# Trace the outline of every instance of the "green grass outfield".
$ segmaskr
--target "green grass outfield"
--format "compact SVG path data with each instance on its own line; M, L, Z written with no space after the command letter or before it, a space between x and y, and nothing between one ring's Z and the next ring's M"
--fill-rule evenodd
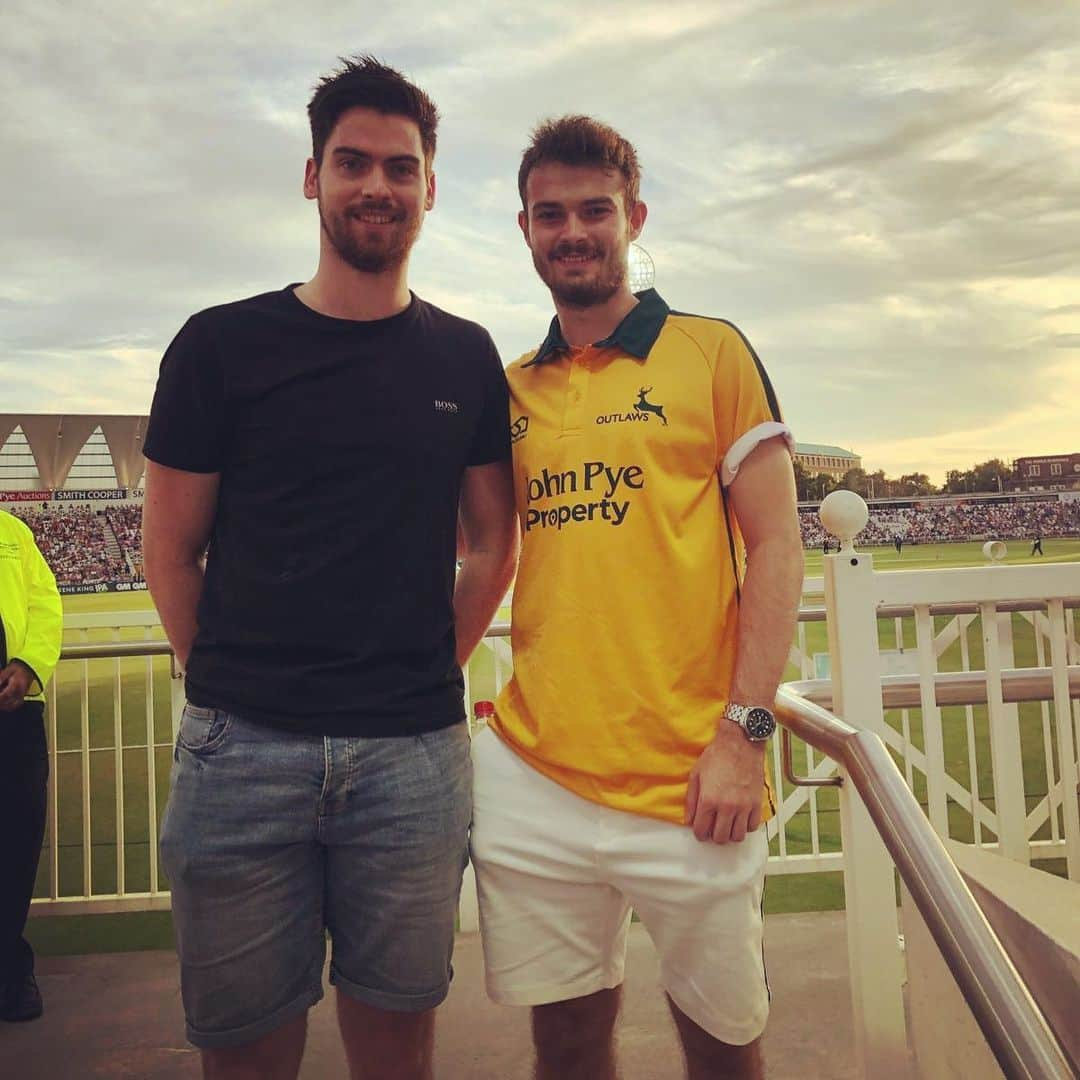
M902 553L899 557L892 546L863 549L873 556L875 570L904 570L940 569L986 565L981 542L960 543L916 545L905 544ZM1006 541L1007 555L1002 561L1002 565L1032 565L1041 562L1080 562L1080 538L1052 538L1043 540L1044 557L1030 556L1031 541L1017 540ZM806 572L808 576L820 576L823 572L823 557L820 547L806 551Z
M126 887L130 891L148 890L150 849L148 812L152 760L159 818L167 796L171 751L169 660L140 658L121 661L119 678L111 661L89 661L85 721L91 752L88 772L91 813L91 880L94 893L113 893L117 884L117 813L113 787L118 757L123 759ZM84 774L80 755L73 752L83 745L82 664L68 661L59 668L56 691L58 721L56 782L59 793L59 879L61 895L81 893L85 868L82 855ZM30 923L30 938L42 954L171 946L171 924L167 913L38 917ZM771 876L766 892L766 911L822 910L844 906L840 873ZM939 568L984 564L980 543L909 546L898 559L893 548L873 549L875 567L881 570ZM1020 706L1021 741L1029 810L1047 790L1040 705ZM969 753L964 708L943 709L946 767L952 777L967 784ZM152 610L148 593L64 597L68 614ZM976 708L974 758L984 800L992 807L992 774L984 708ZM838 803L834 788L818 792L818 826L822 850L839 849ZM481 649L469 670L474 699L491 696L494 684L491 654ZM1021 667L1036 662L1032 627L1014 615L1016 661ZM810 815L803 811L787 825L788 852L810 851ZM1080 562L1080 540L1044 540L1044 562ZM970 814L949 800L950 830L957 839L974 839ZM807 624L807 651L827 652L825 623ZM977 621L967 631L971 667L982 666L981 635ZM1023 564L1041 561L1029 557L1030 543L1011 542L1006 562ZM960 648L957 642L941 659L941 670L960 669ZM897 647L892 619L880 624L881 647ZM912 743L923 747L920 713L912 711L910 718ZM822 573L821 551L807 552L807 575ZM910 618L903 625L904 648L915 647L915 626ZM36 895L47 895L46 865L43 858ZM89 641L114 640L112 631L92 631ZM914 793L925 803L925 784L916 772ZM152 731L148 731L146 704L148 692L153 700ZM122 631L122 638L142 638L142 630ZM120 685L120 716L114 710L116 685ZM900 714L887 714L887 721L900 729ZM797 770L804 771L804 756L797 749ZM149 753L146 748L150 733L157 746ZM82 638L80 634L68 633L69 643Z

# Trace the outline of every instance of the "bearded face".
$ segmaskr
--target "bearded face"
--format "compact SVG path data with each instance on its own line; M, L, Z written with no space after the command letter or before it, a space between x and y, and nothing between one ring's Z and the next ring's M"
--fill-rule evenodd
M397 268L404 262L419 235L422 224L422 214L410 211L390 199L364 200L360 204L336 210L328 205L320 190L318 204L321 226L328 240L343 261L357 270L368 273L380 273Z
M518 218L531 254L534 266L558 304L581 308L604 305L620 292L627 291L629 243L640 233L645 217L645 205L639 201L627 209L625 180L618 171L598 166L543 162L534 167L526 183L526 208Z
M533 264L541 278L551 291L555 300L570 306L584 308L604 303L617 293L626 280L628 269L627 245L607 247L601 241L592 240L573 243L561 242L546 253L537 246L532 249Z

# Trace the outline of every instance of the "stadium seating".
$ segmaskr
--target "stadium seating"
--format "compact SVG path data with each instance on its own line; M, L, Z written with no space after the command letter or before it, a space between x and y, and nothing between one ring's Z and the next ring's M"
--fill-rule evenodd
M141 579L141 531L138 522L142 510L138 507L127 507L118 512L127 515L121 519L126 525L123 538L114 533L107 512L100 513L86 505L66 506L45 504L43 508L31 508L17 504L6 507L26 522L34 533L37 544L53 571L59 585L92 585L121 582L132 582ZM137 566L133 568L125 556L127 550L137 552Z
M1080 501L1066 502L1048 500L1001 503L963 502L917 507L912 506L872 505L866 526L856 539L864 546L889 545L900 535L906 544L941 543L994 539L1007 540L1080 535ZM800 508L799 515L804 547L821 547L828 535L821 525L816 508Z
M16 503L7 506L30 526L60 585L91 585L108 582L141 582L142 576L141 505L112 506L100 511L85 505L36 504L32 507ZM1048 500L1000 503L964 502L926 506L871 505L869 521L857 540L862 546L889 545L900 535L906 544L955 542L991 539L1031 539L1035 537L1080 536L1080 501L1064 502ZM821 547L827 538L814 507L798 510L804 547Z
M142 537L141 530L142 506L135 506L111 507L105 510L105 516L116 537L120 547L128 562L134 580L142 580Z

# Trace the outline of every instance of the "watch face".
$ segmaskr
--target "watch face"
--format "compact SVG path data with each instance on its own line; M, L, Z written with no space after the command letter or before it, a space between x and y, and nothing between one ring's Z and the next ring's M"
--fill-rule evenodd
M776 726L773 714L767 709L760 707L750 708L745 721L745 731L750 738L756 740L764 740L773 734Z

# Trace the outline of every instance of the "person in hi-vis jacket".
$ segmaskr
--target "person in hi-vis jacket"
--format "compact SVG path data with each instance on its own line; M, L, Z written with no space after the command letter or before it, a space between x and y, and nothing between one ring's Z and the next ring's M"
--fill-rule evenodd
M0 758L0 820L4 821L2 871L0 875L0 1017L7 1021L33 1020L42 1014L42 999L35 979L33 950L23 936L41 850L46 819L48 763L44 724L44 691L59 658L62 634L62 604L53 573L35 543L32 532L22 520L0 510L0 723L5 749Z

